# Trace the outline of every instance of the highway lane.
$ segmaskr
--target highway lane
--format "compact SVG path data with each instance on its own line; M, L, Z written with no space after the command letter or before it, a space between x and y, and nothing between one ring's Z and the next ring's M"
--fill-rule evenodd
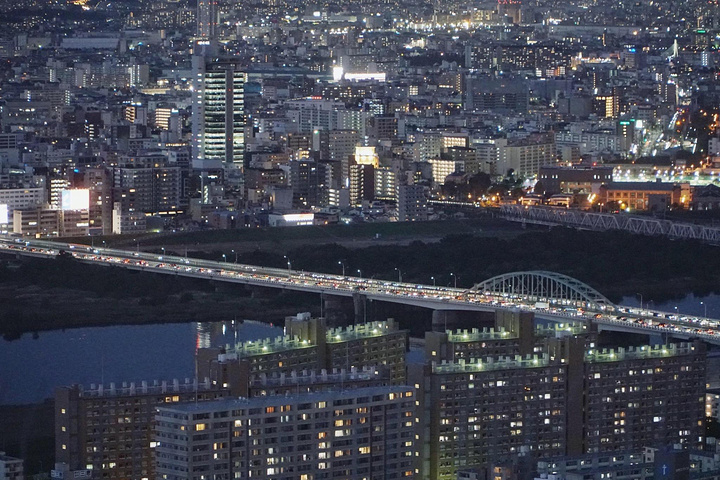
M673 335L685 338L699 338L712 343L720 344L720 320L682 315L675 313L621 306L603 311L592 311L582 304L572 304L554 299L537 302L515 296L472 291L458 288L424 285L302 271L196 259L192 258L47 241L0 237L0 252L44 258L54 258L62 252L86 263L212 280L341 296L363 295L369 299L414 305L439 310L468 310L473 311L520 310L533 312L540 317L556 321L589 321L611 328L615 327L640 333Z

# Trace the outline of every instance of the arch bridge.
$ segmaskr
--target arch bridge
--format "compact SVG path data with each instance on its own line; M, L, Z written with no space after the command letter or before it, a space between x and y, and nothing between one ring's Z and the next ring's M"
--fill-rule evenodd
M508 273L496 276L473 286L469 291L483 294L500 296L515 300L524 300L530 302L543 302L581 308L598 312L614 311L616 307L612 302L596 290L586 284L566 275L548 271L522 271Z

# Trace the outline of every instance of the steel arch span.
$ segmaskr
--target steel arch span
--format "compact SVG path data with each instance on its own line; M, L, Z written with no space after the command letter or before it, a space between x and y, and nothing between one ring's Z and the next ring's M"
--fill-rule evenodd
M614 304L599 292L581 281L562 274L546 271L527 271L506 273L489 279L475 285L469 290L488 295L498 295L513 298L520 298L533 302L546 302L550 304L571 306L594 311L612 311L616 308Z

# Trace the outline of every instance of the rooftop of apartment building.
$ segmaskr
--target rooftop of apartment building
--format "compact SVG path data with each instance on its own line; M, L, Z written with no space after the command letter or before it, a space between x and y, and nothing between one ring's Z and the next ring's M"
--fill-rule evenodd
M398 393L411 398L414 394L414 387L406 386L376 386L358 389L303 393L274 396L243 398L230 398L199 402L192 402L163 406L160 410L186 413L215 411L222 410L230 410L238 408L259 408L281 404L288 405L296 403L328 402L347 398L360 399L364 397L385 397L383 398L376 398L372 401L395 400Z
M326 336L327 343L336 343L366 338L378 337L399 331L393 319L389 319L386 321L377 321L360 324L354 326L333 328L328 330Z
M160 381L156 380L150 385L147 381L143 381L138 384L134 382L124 382L119 386L112 382L107 386L100 384L91 384L89 389L85 389L82 385L74 386L78 389L79 397L114 397L140 395L149 395L212 390L218 387L213 385L207 377L202 382L185 378L183 383L176 379L169 382L164 380Z
M592 349L587 351L585 355L585 361L591 363L614 362L623 360L640 359L663 358L693 354L699 352L698 347L693 343L682 342L678 344L670 344L662 345L630 347L626 348L621 347L616 349Z
M524 356L502 356L498 358L489 357L485 359L470 360L460 359L456 362L450 362L434 363L432 367L433 373L445 374L460 373L471 373L487 371L534 368L545 367L551 364L550 357L546 354L541 355Z

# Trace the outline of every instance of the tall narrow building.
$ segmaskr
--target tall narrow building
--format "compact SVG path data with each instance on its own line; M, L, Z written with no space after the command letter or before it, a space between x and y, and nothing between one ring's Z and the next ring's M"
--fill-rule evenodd
M218 21L218 0L197 0L197 37L202 40L214 40L216 37Z
M241 170L243 165L245 142L244 132L245 128L244 95L245 73L237 62L230 60L221 60L199 56L193 56L193 159L200 168L207 161L221 161L227 166L234 166Z

